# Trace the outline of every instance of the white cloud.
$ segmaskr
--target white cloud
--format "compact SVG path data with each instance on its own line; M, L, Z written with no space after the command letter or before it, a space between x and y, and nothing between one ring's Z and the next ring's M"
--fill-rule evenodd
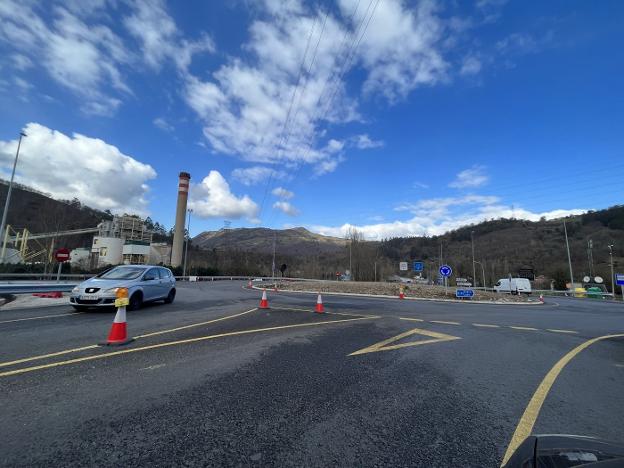
M481 61L477 57L473 56L469 56L464 59L461 67L460 74L465 76L472 75L479 73L482 67Z
M357 148L362 149L368 149L380 147L384 145L383 141L379 140L373 140L366 134L361 134L354 137L354 143Z
M194 210L194 215L204 218L215 218L236 219L245 218L254 223L258 222L257 216L259 209L258 205L247 195L238 197L231 192L230 187L225 178L217 171L213 170L198 184L192 184L190 194L189 207Z
M488 175L484 173L485 169L483 166L475 165L470 168L462 171L458 173L454 181L449 184L449 187L454 188L474 188L479 187L487 183L489 179Z
M385 0L378 3L360 46L359 51L360 59L368 74L363 91L380 93L392 102L404 98L417 87L434 85L447 80L448 64L443 57L440 48L440 43L445 33L445 26L442 20L436 15L437 9L435 2L427 0L420 1L414 8L409 8L400 0ZM352 27L356 27L367 18L368 9L357 0L338 0L344 17L348 17L355 11Z
M110 97L111 92L129 94L130 90L121 77L120 65L130 63L131 55L118 36L107 26L100 24L87 24L79 17L60 6L40 8L42 15L37 14L36 8L30 5L9 0L4 0L0 6L0 41L9 44L11 48L19 52L16 65L23 68L34 61L42 66L52 79L82 98L83 102L82 111L106 116L112 114L120 103L119 99Z
M237 168L232 171L231 175L234 179L247 186L253 186L264 182L271 178L271 180L290 180L290 176L285 171L272 169L272 168L261 166L255 166L247 168Z
M214 150L250 161L266 163L281 162L312 165L317 175L333 171L344 158L343 146L347 144L362 149L380 147L384 142L372 140L366 133L339 140L330 136L328 125L362 120L358 111L359 89L348 92L346 76L353 68L361 68L365 77L362 89L366 96L380 95L392 102L397 101L419 86L428 86L447 81L448 64L442 56L442 39L454 32L437 13L434 1L422 0L413 9L399 0L385 0L381 2L359 2L355 0L339 0L340 13L335 15L319 7L296 1L286 2L267 0L261 4L249 29L249 39L240 55L232 58L208 77L187 75L185 93L186 102L202 118L204 136Z
M294 197L294 193L282 187L276 187L276 188L272 190L272 194L275 196L284 200L288 200Z
M284 201L278 201L273 204L273 208L281 211L285 214L292 217L296 216L300 214L299 210L293 206L290 202Z
M149 189L147 182L156 177L156 172L152 167L124 154L116 147L101 140L74 133L71 137L36 123L28 123L23 131L29 136L23 139L16 174L16 181L62 199L79 198L85 205L120 213L127 212L141 214L147 214L147 196ZM9 177L15 155L17 140L0 141L0 170L5 178Z
M504 218L513 218L535 221L539 220L542 216L548 219L560 218L567 215L584 213L586 209L555 210L543 212L534 212L526 209L502 205L498 197L492 196L469 195L462 197L453 197L422 200L418 202L397 207L396 211L409 211L413 217L406 220L397 220L392 222L358 225L347 223L340 226L310 226L310 229L323 235L344 236L349 228L354 227L368 239L382 239L403 236L426 235L439 235L466 225L474 224L491 219Z
M163 118L159 117L153 120L153 124L158 128L166 132L172 132L175 128L168 122Z
M21 54L13 54L11 57L14 66L17 70L24 71L34 66L32 60L26 56Z
M132 2L133 14L124 19L124 24L130 33L140 41L142 53L145 61L149 67L158 70L166 61L170 60L174 62L178 68L185 70L189 65L194 54L202 52L213 52L215 48L214 43L208 35L202 35L198 41L190 41L183 39L174 21L168 14L164 3L160 0L141 0Z
M417 189L428 189L430 186L428 184L421 182L417 181L413 183L413 187Z

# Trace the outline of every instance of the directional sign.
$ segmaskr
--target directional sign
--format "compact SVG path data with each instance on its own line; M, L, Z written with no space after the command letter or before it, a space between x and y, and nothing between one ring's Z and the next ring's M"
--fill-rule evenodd
M458 286L467 287L472 287L472 283L467 281L456 281L456 285Z
M64 248L59 248L55 253L55 258L57 262L61 262L61 263L69 260L70 258L70 252L68 249Z
M624 286L624 274L621 274L619 273L615 275L616 277L616 284L622 286Z
M456 292L456 297L459 298L472 298L474 295L474 291L470 289L457 289Z
M413 271L418 272L422 272L424 268L423 262L419 261L415 261L414 263L413 261Z
M452 274L452 268L448 265L443 265L439 268L439 272L441 276L446 277L450 277Z
M399 265L399 270L402 271L407 271L408 269L408 263L406 262L400 262Z

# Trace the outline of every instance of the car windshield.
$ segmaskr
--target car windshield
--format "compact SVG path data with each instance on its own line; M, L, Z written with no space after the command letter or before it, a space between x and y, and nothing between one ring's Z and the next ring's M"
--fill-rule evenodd
M100 278L105 279L130 280L137 278L146 270L142 268L128 267L116 267L100 276Z

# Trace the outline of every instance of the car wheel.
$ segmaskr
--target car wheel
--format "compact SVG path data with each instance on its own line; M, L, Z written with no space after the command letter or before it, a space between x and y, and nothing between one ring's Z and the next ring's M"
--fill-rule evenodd
M164 300L165 304L169 304L173 303L174 300L176 295L176 291L175 289L171 289L168 295Z
M87 309L89 308L85 306L73 305L72 307L77 311L82 312L89 310Z
M142 305L142 296L141 294L137 292L132 295L129 300L129 305L127 306L127 310L131 311L140 309Z

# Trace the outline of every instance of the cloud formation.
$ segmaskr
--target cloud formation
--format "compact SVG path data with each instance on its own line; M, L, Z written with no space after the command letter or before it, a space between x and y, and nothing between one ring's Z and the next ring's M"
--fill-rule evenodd
M455 180L450 183L448 187L461 189L466 188L474 188L479 187L485 184L489 181L489 176L485 172L485 167L479 165L475 165L470 168L462 171L457 174Z
M272 194L275 196L284 200L288 200L294 197L294 193L282 187L276 187L276 188L272 190Z
M28 123L23 130L28 136L23 139L16 173L16 180L23 184L51 194L55 198L71 200L76 197L86 205L103 210L108 209L117 213L129 212L144 215L148 212L148 181L156 177L156 172L150 165L142 163L130 156L124 154L116 147L96 138L92 138L76 133L69 136L36 123ZM17 140L0 141L0 168L3 178L9 178L17 146Z
M273 208L281 211L285 214L292 217L296 216L300 214L300 211L291 204L290 202L286 201L278 201L273 204Z
M534 212L523 208L513 207L502 204L499 198L494 196L467 195L462 197L454 197L425 199L415 203L398 206L395 211L408 211L412 217L406 220L397 220L392 222L358 225L347 223L340 226L308 226L311 230L324 235L343 237L350 228L355 228L363 234L368 240L378 240L395 237L404 236L439 235L466 225L474 224L491 219L504 218L515 218L536 221L543 217L547 219L552 219L574 214L580 214L587 211L587 209L554 210L542 212Z
M285 171L277 170L263 166L254 166L247 168L237 168L232 171L231 175L234 179L247 186L253 186L265 182L270 178L273 180L290 180L290 176Z
M194 210L194 214L202 218L213 218L236 219L244 218L253 223L259 222L257 216L259 209L258 205L247 195L237 196L231 192L229 184L225 179L218 171L213 170L198 184L192 184L190 194L189 207Z

